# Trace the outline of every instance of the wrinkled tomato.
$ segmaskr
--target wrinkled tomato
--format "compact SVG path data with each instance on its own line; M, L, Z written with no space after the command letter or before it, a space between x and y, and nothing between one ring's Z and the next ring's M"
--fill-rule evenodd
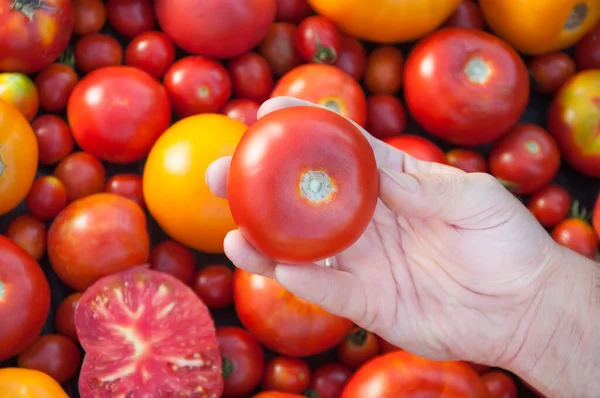
M263 379L261 385L262 389L268 391L270 390L288 393L295 393L299 394L303 392L309 387L310 383L311 374L309 366L304 360L296 358L279 356L281 357L275 357L268 361L265 366Z

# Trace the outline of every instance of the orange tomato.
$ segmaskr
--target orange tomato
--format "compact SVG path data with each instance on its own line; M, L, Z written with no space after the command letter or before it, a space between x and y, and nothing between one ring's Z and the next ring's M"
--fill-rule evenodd
M333 20L339 28L349 35L366 40L381 43L407 42L422 38L440 26L450 17L461 2L461 0L350 0L343 1L338 0L307 0L316 12Z
M34 118L37 113L39 106L39 96L38 91L34 83L27 75L20 73L0 73L0 99L14 106L30 121Z
M23 398L70 398L56 381L46 374L36 370L16 368L5 368L0 370L0 398L12 398L16 397Z
M38 163L38 148L36 136L25 117L12 105L0 100L0 216L15 208L26 196L34 181Z
M536 55L548 53L572 46L588 32L589 32L600 19L600 2L596 0L480 0L480 6L489 27L499 36L507 41L522 53Z
M245 124L222 115L212 114L201 114L182 119L167 130L157 141L149 154L143 174L143 185L144 197L149 211L164 231L174 239L194 249L209 253L223 253L223 241L226 233L236 228L227 201L212 194L205 182L204 175L209 164L220 157L232 155L244 132L248 128Z

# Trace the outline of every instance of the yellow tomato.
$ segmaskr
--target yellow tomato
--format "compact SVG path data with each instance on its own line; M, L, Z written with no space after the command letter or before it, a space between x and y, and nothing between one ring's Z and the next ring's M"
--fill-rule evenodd
M35 117L39 107L39 96L38 91L34 83L27 75L20 73L0 73L0 99L5 101L14 106L30 121Z
M45 373L36 370L17 368L5 368L0 370L0 398L70 398L57 382Z
M544 54L572 46L591 30L600 19L600 1L596 0L480 0L480 7L489 26L496 34L506 40L522 53L533 55Z
M381 43L407 42L422 38L436 29L452 14L461 2L461 0L309 0L309 4L320 14L329 18L336 23L339 28L350 35L366 40Z
M163 230L174 239L197 250L209 253L223 253L223 241L226 233L236 228L226 200L215 196L209 189L205 182L205 173L209 164L220 157L232 155L243 134L247 128L245 124L222 115L212 114L202 114L183 119L172 126L159 138L148 156L143 175L143 190L148 209Z

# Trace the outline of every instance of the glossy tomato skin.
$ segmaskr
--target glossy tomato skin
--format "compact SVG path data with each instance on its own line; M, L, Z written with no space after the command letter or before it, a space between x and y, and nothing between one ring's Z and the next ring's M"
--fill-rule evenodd
M169 127L171 116L171 107L165 90L158 82L145 72L135 68L126 66L114 66L94 71L81 80L75 88L68 102L68 119L76 141L81 148L102 160L119 164L126 164L138 161L147 155L157 139ZM90 97L89 92L98 94Z
M152 30L156 23L156 17L154 11L152 2L149 0L107 0L107 19L111 26L119 33L129 38L132 38L142 33Z
M49 112L60 112L65 110L70 95L78 81L78 77L72 67L61 63L53 63L41 70L36 76L34 81L38 90L40 106L45 110Z
M472 0L463 0L453 14L448 18L444 24L447 27L459 27L483 30L485 26L485 21L481 10L478 4Z
M315 396L319 398L338 398L340 395L346 383L352 375L352 370L344 365L336 363L328 363L321 366L314 371L311 378L309 397Z
M273 87L274 83L271 71L268 63L264 57L254 52L250 52L236 57L229 62L228 69L232 84L233 92L237 98L243 98L252 100L261 103L268 99Z
M376 335L361 328L355 326L337 348L338 357L341 363L353 369L357 369L366 362L378 355L380 351L377 337Z
M73 202L54 219L48 234L48 256L53 269L62 281L76 291L83 291L97 280L106 275L124 270L147 262L150 250L149 236L146 227L146 218L140 207L133 202L117 195L105 193L99 193Z
M261 385L262 389L267 391L271 390L289 393L294 393L299 394L305 391L310 386L310 369L307 363L301 359L289 357L275 357L268 361L265 366L263 379Z
M31 214L41 220L50 220L57 216L66 206L68 201L67 196L67 191L63 183L57 178L53 176L43 176L35 180L26 198L26 204Z
M562 221L566 219L571 208L571 199L569 193L561 186L556 184L552 184L540 190L529 199L528 208L540 223L543 226L547 228L553 227Z
M557 224L552 231L552 236L556 242L582 255L591 259L595 258L598 247L598 239L594 230L588 222L579 218L571 217Z
M456 148L446 153L446 157L448 164L469 173L474 173L479 172L483 173L488 172L488 167L487 162L484 156L478 152L468 149Z
M124 64L135 67L143 70L152 76L157 79L162 79L175 59L175 48L172 42L167 35L162 32L156 31L151 31L142 33L134 38L127 46L125 51Z
M74 22L73 33L82 36L100 31L106 22L107 16L105 3L101 0L72 0L74 12Z
M447 164L446 156L445 155L441 148L426 138L414 135L407 135L409 134L396 137L389 137L384 139L383 141L399 150L400 150L418 159L431 162L435 162L443 164Z
M579 41L577 43L575 47L575 53L574 53L576 65L578 70L599 69L600 67L600 24L599 24L594 28Z
M151 251L149 260L150 268L162 272L169 274L174 277L189 285L194 275L195 267L195 259L191 250L181 244L171 240L166 240L153 247Z
M22 213L14 219L9 224L5 232L6 237L10 239L29 254L35 261L40 261L46 252L46 243L47 229L44 223L31 215L26 213Z
M30 121L34 118L37 113L39 106L39 95L36 87L32 80L27 75L20 73L0 73L0 99L16 107L23 116Z
M357 81L361 81L365 74L368 60L365 48L358 40L350 36L341 33L341 42L340 49L335 66L345 72Z
M364 80L365 85L370 92L374 94L394 94L402 88L403 80L404 56L400 50L393 46L379 46L371 53L368 58Z
M281 22L272 24L266 36L261 42L258 48L259 53L266 59L274 76L280 76L288 72L303 62L298 55L295 48L295 40L297 27L291 23Z
M341 42L340 33L334 23L326 17L315 15L307 18L302 21L298 27L296 34L295 47L301 58L306 62L311 62L325 64L333 64L337 61L341 46Z
M79 369L81 358L79 349L75 343L67 337L60 335L47 334L40 337L31 345L18 355L18 363L19 367L41 371L49 375L55 380L61 384L66 382L74 377Z
M274 21L276 10L276 0L250 0L242 2L238 0L211 0L207 2L200 0L186 0L174 2L170 0L156 0L154 4L159 23L162 29L179 47L192 54L199 55L220 59L228 59L244 53L257 45L267 34L270 24Z
M208 307L212 309L226 308L233 303L233 271L228 267L224 265L210 265L201 269L194 277L191 286L197 294Z
M260 107L260 104L254 101L247 99L233 99L226 103L221 112L225 115L232 119L237 120L249 126L253 124L257 121L257 114Z
M0 234L0 284L3 294L0 304L0 316L2 320L0 327L0 361L3 361L19 353L31 344L38 336L42 330L50 309L50 289L45 276L41 268L30 255L7 238Z
M91 33L78 40L74 48L75 62L78 69L86 74L94 70L105 67L121 65L123 58L123 49L118 41L113 37L107 34L95 33Z
M143 209L145 209L145 204L143 194L143 182L141 176L134 174L119 174L110 178L105 185L104 192L117 194L133 201L139 205Z
M7 396L17 396L20 398L70 398L61 387L59 383L52 379L52 377L42 372L35 370L18 368L4 368L0 369L0 390Z
M237 269L234 274L234 300L236 311L242 324L266 347L280 354L289 356L300 357L308 356L323 352L339 343L353 326L351 321L331 314L317 306L301 299L288 292L274 280Z
M280 22L286 22L295 24L299 24L303 20L312 14L312 11L309 6L307 0L276 0L277 6L276 16L276 20Z
M492 142L504 134L515 124L526 109L529 98L529 82L528 71L521 57L506 43L491 34L479 30L460 28L447 28L433 34L419 43L410 54L405 67L405 96L409 110L415 119L425 130L439 138L456 145L467 146L474 146Z
M360 237L370 222L376 206L378 194L378 178L375 157L368 141L352 123L334 112L314 107L295 107L277 111L263 117L246 131L232 158L227 184L227 190L230 209L240 231L255 248L276 261L287 263L305 263L325 259L346 249Z
M404 107L398 98L391 95L380 94L367 97L367 118L366 129L375 137L381 139L388 137L397 136L401 134L406 129L407 117Z
M82 294L77 292L69 295L60 303L56 311L55 319L54 323L56 331L60 334L69 338L75 342L78 342L78 339L74 323L74 313Z
M300 394L284 393L285 392L273 391L263 391L253 396L252 398L304 398L305 396Z
M256 339L249 333L242 328L234 327L222 327L217 329L216 335L223 362L224 391L223 396L227 398L245 397L257 388L261 381L265 364L264 355L262 348Z
M576 71L576 67L575 63L571 57L565 53L561 52L555 52L534 57L530 62L529 67L532 77L535 91L544 94L552 94L559 90L566 81L574 75Z
M517 398L518 394L516 385L513 379L507 373L500 371L493 371L483 375L482 379L486 385L491 394L491 398Z
M69 42L73 28L74 18L72 5L70 0L44 0L37 2L32 2L24 0L15 1L11 0L3 0L0 4L0 47L3 51L0 55L0 71L18 72L30 74L38 71L55 61L66 48Z
M103 191L105 182L106 174L103 164L96 158L86 152L76 152L64 158L56 167L53 175L63 183L66 189L68 201L71 202Z
M38 158L40 163L46 165L53 165L61 160L73 152L75 144L71 130L65 121L61 118L55 115L48 114L44 114L35 119L31 125L37 138L38 144L39 154Z
M406 351L396 351L375 358L364 365L351 377L341 394L341 398L357 398L361 397L378 398L402 396L408 396L407 391L414 391L416 396L439 396L461 398L490 398L490 394L477 373L465 363L458 361L452 362L434 361L416 356Z

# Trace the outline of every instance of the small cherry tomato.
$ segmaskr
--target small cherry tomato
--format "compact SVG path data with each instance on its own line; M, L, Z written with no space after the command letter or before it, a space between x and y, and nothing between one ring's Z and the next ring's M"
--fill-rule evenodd
M311 378L310 388L305 395L309 397L324 398L340 398L344 386L353 373L351 369L341 364L335 363L328 363L317 368L312 375Z
M82 72L86 74L94 70L110 66L116 66L122 64L123 54L123 49L118 41L113 37L107 34L95 33L91 33L80 38L75 45L74 51L75 57L75 62L78 69Z
M367 64L367 54L363 45L356 39L343 33L341 36L341 46L335 66L350 75L357 81L361 81L365 75Z
M49 375L60 384L64 383L73 378L79 370L81 359L81 355L79 349L75 343L65 336L53 334L42 335L18 356L18 366L22 368L37 370Z
M194 277L191 286L197 294L209 308L214 309L225 308L233 303L233 271L228 267L224 265L210 265L201 269Z
M69 295L60 303L56 311L54 323L57 333L66 336L75 342L79 342L74 323L74 314L78 303L83 293L76 292Z
M53 165L68 156L73 152L75 145L71 130L65 121L61 118L54 115L46 114L40 116L33 121L31 125L38 141L39 163L46 165Z
M280 76L286 73L302 63L301 59L298 55L295 48L295 40L297 27L291 23L279 22L271 25L267 36L263 39L258 48L259 53L265 58L269 65L272 72L275 76Z
M46 252L46 243L47 229L44 223L31 215L23 213L17 216L8 226L5 233L5 236L10 239L29 254L34 259L38 261L43 257Z
M104 189L106 175L103 164L96 158L86 152L76 152L64 158L56 167L53 175L63 183L67 191L68 202L70 202L93 194L102 192Z
M361 328L355 326L337 348L338 357L341 363L353 369L356 369L379 354L379 350L378 341L376 335Z
M104 192L116 194L122 196L135 202L143 209L145 209L145 203L143 193L143 184L142 177L136 174L120 174L112 177L105 184Z
M245 124L249 126L253 124L257 121L257 113L260 107L260 104L254 101L247 99L234 99L226 103L221 112L223 114L227 116L232 119L240 121Z
M129 38L132 38L140 34L151 30L155 27L156 21L153 4L150 0L107 0L107 19L111 26L119 33Z
M40 71L35 78L35 84L39 93L40 106L45 110L49 112L60 112L65 110L70 95L78 81L78 76L72 67L68 65L60 63L53 63Z
M305 18L299 26L296 33L295 46L301 58L306 62L311 62L325 64L336 64L341 47L341 42L340 33L334 23L326 17L316 15Z
M493 371L483 375L482 378L487 388L491 394L491 398L517 398L517 388L513 378L506 373L501 371Z
M63 183L57 178L53 176L43 176L35 180L26 198L26 203L29 210L34 217L43 220L50 220L57 216L67 205L67 192Z
M380 351L381 354L389 353L389 352L401 350L400 348L388 342L379 336L377 336L378 344Z
M125 65L136 67L146 72L157 79L162 79L175 60L175 48L170 38L162 32L156 31L148 31L137 36L126 46L124 61Z
M554 184L540 190L529 199L528 208L540 223L547 228L553 227L562 221L566 219L571 208L571 199L566 189L559 185Z
M456 27L476 29L483 30L485 26L485 22L482 11L477 3L471 0L463 0L461 4L456 9L452 15L445 22L444 26L449 27Z
M73 0L74 22L73 33L82 36L100 31L106 22L107 16L106 6L102 0Z
M291 23L298 24L313 13L309 5L307 0L277 0L277 5L276 20L280 22L287 22Z
M505 185L507 189L517 194L529 194L533 193L549 184L559 171L561 161L559 148L553 137L541 127L527 122L516 126L502 138L494 144L490 154L490 172Z
M561 52L555 52L534 57L530 62L529 67L533 82L533 88L538 92L544 94L553 94L570 78L575 74L576 70L575 63L571 57L565 53Z
M402 53L398 48L391 46L379 46L371 53L368 58L364 80L366 88L373 94L394 94L399 91L402 86L403 80L404 57Z
M275 111L260 119L246 130L233 155L227 183L229 205L234 219L241 232L253 246L274 260L286 263L306 263L330 257L352 245L363 233L373 215L378 195L377 167L371 146L361 132L349 121L334 112L314 107L294 107Z
M445 155L441 148L426 138L414 135L403 135L398 137L389 137L384 139L383 141L392 146L418 159L426 161L447 164L446 156Z
M484 173L488 171L487 161L483 155L475 151L467 149L457 148L446 153L446 157L448 164L469 173L473 173L480 172Z
M596 69L600 69L600 24L599 24L582 38L575 46L575 62L579 70Z
M404 107L398 98L391 95L383 94L377 94L367 98L367 130L375 137L381 139L388 137L400 135L406 127L407 117Z
M270 390L288 393L294 393L298 394L302 393L309 387L311 376L309 365L303 360L298 358L278 356L267 362L265 366L263 379L261 384L262 390Z
M268 99L273 87L274 83L271 71L268 63L264 57L253 52L243 54L232 59L228 66L228 70L231 80L233 92L237 98L249 99L261 103Z
M191 250L185 246L173 240L166 240L153 247L151 251L149 260L150 268L165 273L169 274L185 283L189 285L194 275L195 269L195 257Z
M33 119L37 113L39 106L39 94L36 86L29 76L21 73L0 73L0 99L13 106L29 121Z
M556 225L552 231L552 236L556 242L582 255L591 259L595 259L596 253L598 249L598 239L592 226L585 220L585 216L577 215L578 211L574 211L574 216L563 221ZM577 209L578 205L576 201L573 206Z

